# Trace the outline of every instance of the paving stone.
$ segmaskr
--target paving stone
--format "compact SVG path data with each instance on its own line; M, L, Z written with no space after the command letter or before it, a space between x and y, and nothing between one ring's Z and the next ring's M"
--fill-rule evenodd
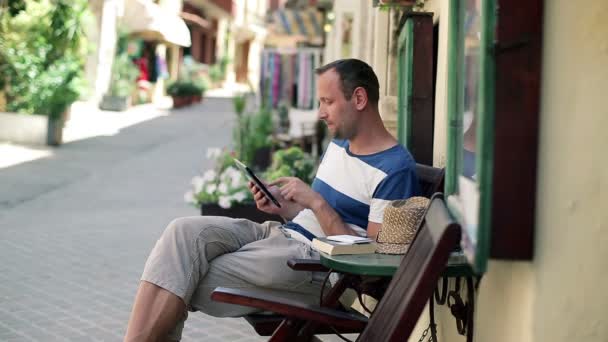
M221 147L230 145L234 116L230 99L207 99L203 104L122 129L116 135L95 137L67 144L52 150L54 156L0 169L0 311L0 341L120 341L124 333L145 260L164 228L173 218L198 214L196 209L183 202L183 197L193 176L212 165L205 158L206 147ZM183 341L229 341L218 336L249 341L262 341L242 319L219 319L193 312L186 324ZM114 120L140 114L128 111L116 116L93 115L97 119Z

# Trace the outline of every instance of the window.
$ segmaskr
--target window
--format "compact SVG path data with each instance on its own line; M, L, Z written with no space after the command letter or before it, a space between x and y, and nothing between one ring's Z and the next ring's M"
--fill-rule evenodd
M495 13L490 8L494 1L467 0L450 3L450 23L448 81L448 130L448 160L446 170L446 193L450 210L458 219L463 227L462 248L476 271L481 273L485 271L489 252L489 215L491 183L492 149L493 132L490 125L493 88L492 71L487 47L492 41L493 21L487 13Z
M542 41L542 1L527 2L523 5L504 0L466 0L449 2L450 9L448 47L448 145L445 192L449 209L463 226L462 248L477 273L485 272L488 257L515 260L531 260L533 253L533 241L536 180L538 121L540 97L540 61ZM500 13L495 11L500 3Z

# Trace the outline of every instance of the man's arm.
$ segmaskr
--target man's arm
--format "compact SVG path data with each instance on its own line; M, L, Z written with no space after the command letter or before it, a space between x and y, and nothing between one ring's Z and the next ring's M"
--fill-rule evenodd
M358 235L352 228L345 223L340 216L325 200L322 196L315 192L319 197L312 203L310 208L314 213L322 228L326 235Z
M280 190L282 197L289 201L297 203L304 208L308 208L312 210L326 235L357 235L355 231L343 221L339 214L328 204L322 196L301 180L295 177L281 177L269 185L281 185Z
M281 205L281 208L277 207L274 203L267 199L263 193L254 183L250 181L249 184L250 191L252 192L257 208L262 211L267 213L279 215L288 221L293 219L304 207L295 202L284 199L280 192L279 188L276 186L267 186L268 189Z
M326 235L358 235L352 228L343 221L341 217L320 194L311 189L308 185L299 179L294 177L281 177L269 185L273 186L281 183L280 195L291 203L298 203L304 208L308 208L312 210ZM368 222L367 233L368 237L375 238L381 226L381 223Z

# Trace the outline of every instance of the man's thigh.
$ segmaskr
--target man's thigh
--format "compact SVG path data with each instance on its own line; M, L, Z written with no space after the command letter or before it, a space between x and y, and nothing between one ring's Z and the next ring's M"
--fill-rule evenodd
M270 237L246 245L238 251L220 256L212 261L207 275L202 279L190 303L192 309L201 311L211 315L220 317L239 316L259 311L255 309L212 301L210 296L214 289L219 286L237 288L254 289L270 293L275 293L309 303L317 303L320 290L320 283L313 280L312 272L295 271L287 266L287 261L294 258L308 258L315 257L309 246L298 241L285 237L280 229L273 229Z

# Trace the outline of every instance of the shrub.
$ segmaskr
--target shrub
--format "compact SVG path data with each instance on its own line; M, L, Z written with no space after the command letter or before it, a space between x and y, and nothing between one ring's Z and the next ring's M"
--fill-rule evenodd
M273 181L281 177L286 177L291 176L299 178L308 184L311 184L313 180L315 171L315 161L311 156L307 154L299 147L294 146L289 148L276 151L272 157L272 163L269 169L264 174L264 178L268 181Z
M242 115L237 119L237 125L234 134L236 149L238 152L238 159L249 165L253 165L255 155L257 151L263 148L272 146L272 138L273 126L271 112L262 108L257 113L253 113Z
M21 2L21 6L11 7L11 11L0 11L0 76L3 80L7 102L7 110L16 112L48 115L56 118L73 102L79 98L84 90L84 66L87 50L87 43L84 32L84 27L91 16L86 0L42 0L38 1L28 0Z
M173 96L194 96L203 95L205 89L200 85L192 81L188 80L178 80L170 83L167 87L167 94Z
M136 87L136 80L139 74L139 71L136 65L132 62L127 53L120 53L115 58L112 67L112 80L109 91L109 94L113 96L127 97L132 94Z

